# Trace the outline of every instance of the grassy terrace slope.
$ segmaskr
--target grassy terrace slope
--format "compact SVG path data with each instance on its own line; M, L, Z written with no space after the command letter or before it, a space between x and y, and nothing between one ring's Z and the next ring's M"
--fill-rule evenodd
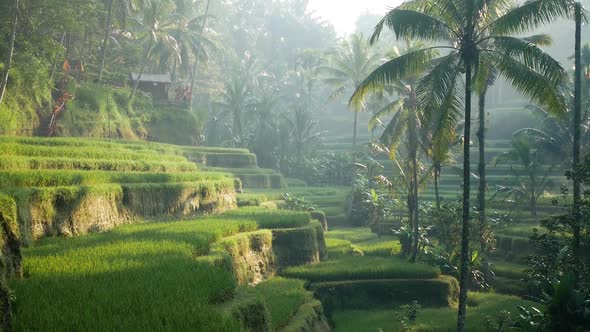
M271 278L282 257L276 250L286 250L280 236L304 233L313 234L315 257L319 256L318 224L312 222L308 213L250 208L228 212L222 215L186 221L145 223L121 226L106 232L69 238L46 238L23 250L25 279L10 282L16 298L13 323L16 331L39 330L153 330L246 331L296 330L312 321L321 320L321 304L305 289L302 281L279 278ZM256 273L254 267L268 271L261 279L256 280L257 287L250 287L250 276ZM291 250L300 250L306 246L299 242ZM267 257L264 266L260 265L261 257Z
M47 235L68 235L104 230L114 226L144 219L175 219L221 211L236 206L235 189L243 186L240 181L234 180L235 176L243 178L245 187L280 188L285 186L282 176L271 171L258 169L255 156L244 149L232 149L179 146L159 143L143 142L96 140L77 138L54 138L0 137L0 188L16 200L20 226L25 243Z
M224 148L179 146L162 143L130 141L116 141L76 138L60 138L0 137L0 153L5 157L0 163L0 169L73 169L119 171L153 171L157 172L192 171L198 170L196 164L200 165L202 169L208 167L207 171L219 171L231 174L241 179L246 188L284 188L286 185L281 175L272 171L257 168L256 156L245 149L228 149Z
M26 279L12 283L17 301L17 309L15 313L15 330L33 330L41 328L48 330L184 330L201 325L207 330L239 331L238 325L214 311L212 304L231 294L236 285L231 273L205 260L199 260L194 253L207 252L211 243L225 236L256 229L255 221L218 219L206 221L198 220L187 222L145 224L123 226L106 233L88 235L69 239L53 238L44 240L24 251L24 268Z

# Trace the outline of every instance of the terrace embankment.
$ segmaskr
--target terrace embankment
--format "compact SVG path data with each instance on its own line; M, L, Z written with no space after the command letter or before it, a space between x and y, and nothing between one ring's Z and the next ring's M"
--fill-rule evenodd
M102 231L118 225L144 220L157 220L176 219L220 212L236 207L235 189L258 187L282 188L286 185L282 176L271 171L257 168L255 155L244 149L232 149L180 146L158 143L130 141L114 141L67 138L0 137L0 148L3 158L0 162L0 186L3 192L14 198L17 206L17 218L24 243L28 244L44 236L67 235L77 235L95 231Z

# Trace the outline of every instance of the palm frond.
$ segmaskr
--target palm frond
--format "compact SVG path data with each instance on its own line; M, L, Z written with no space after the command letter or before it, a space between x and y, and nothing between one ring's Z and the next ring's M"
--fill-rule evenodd
M539 46L549 46L551 45L553 41L551 36L546 34L539 34L535 35L529 36L521 38L528 42L532 43Z
M428 41L441 40L451 40L454 36L454 32L452 28L437 18L424 13L408 9L401 9L397 8L392 10L383 18L386 26L393 30L398 39L419 39ZM371 42L374 42L372 38Z
M418 103L422 109L427 120L432 119L434 114L440 111L442 106L449 101L450 95L448 94L455 95L454 89L460 74L459 67L459 58L457 52L453 52L435 61L434 68L420 80L417 89L417 93ZM454 102L449 106L456 106Z
M492 35L504 35L517 34L531 31L541 26L552 22L559 18L566 18L572 15L573 3L575 2L571 0L531 0L509 11L490 24L489 29Z
M492 37L494 48L498 51L502 53L504 57L509 57L517 60L521 62L526 66L542 74L556 85L563 81L566 77L567 73L558 61L542 50L535 44L524 39L520 38L505 36L496 36Z
M480 58L475 69L474 89L478 93L485 93L489 87L493 85L497 77L497 72L494 66L493 59L489 54L485 53L481 53Z
M564 113L567 107L565 99L556 87L554 83L544 75L533 70L524 64L508 56L498 56L494 61L498 72L506 78L517 90L530 98L534 102L547 107L547 109L553 113Z
M461 29L463 23L464 9L464 5L463 1L449 0L413 0L405 2L397 8L403 9L414 10L426 14L435 18L444 23L453 30L456 35Z
M375 113L370 120L368 126L369 130L373 130L377 125L381 123L379 120L392 114L399 111L403 107L405 103L405 99L401 98L394 101L385 106Z
M383 87L390 85L397 81L421 72L426 68L431 60L436 57L438 53L435 48L426 48L419 50L413 51L391 60L382 65L373 71L356 89L349 101L349 105L354 109L360 109L364 106L367 95L376 91L383 89Z
M381 143L388 146L389 152L389 158L394 161L396 158L397 149L400 143L406 127L407 123L408 114L407 109L403 108L394 115L394 116L385 129L383 133L380 138Z

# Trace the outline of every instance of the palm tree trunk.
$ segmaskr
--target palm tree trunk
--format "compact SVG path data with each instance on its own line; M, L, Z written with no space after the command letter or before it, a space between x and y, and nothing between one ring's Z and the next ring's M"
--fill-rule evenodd
M193 90L197 73L198 65L198 63L199 53L195 54L195 62L194 62L191 74L191 81L190 86L189 97L188 108L190 109L192 106ZM207 18L208 12L209 14L210 4L210 0L207 0L205 14L201 28L201 35L203 35L205 29Z
M130 104L133 100L138 88L140 81L141 78L145 70L145 68L149 59L149 54L150 56L152 46L154 42L152 38L147 47L141 67L140 72L137 78L133 89L129 99Z
M581 59L581 34L582 12L581 4L578 1L575 5L575 18L576 22L575 41L575 87L574 108L573 137L573 163L572 167L573 175L573 215L574 219L573 236L573 251L574 259L579 259L580 243L581 203L581 189L579 173L576 169L580 162L581 112L581 106L582 102L581 93L582 70Z
M358 118L358 112L356 111L354 111L354 120L353 137L353 147L356 147L357 140L357 136Z
M441 167L440 162L436 161L434 165L434 183L435 195L436 205L437 211L439 211L441 207L441 202L439 190L439 183L440 179Z
M486 216L485 212L486 204L485 200L486 196L486 176L485 172L486 168L485 161L485 108L487 87L478 95L478 102L479 126L477 135L478 137L479 159L478 168L479 183L478 190L478 219L480 231L480 253L485 255L487 246L485 242L486 220Z
M82 67L85 62L86 52L86 45L88 42L88 26L85 26L84 31L84 37L81 51L80 60L80 67L77 74L77 79L78 83L81 80L82 76Z
M412 179L411 184L411 192L413 204L412 214L413 224L413 244L411 262L415 262L418 254L419 238L419 209L418 192L417 161L417 145L418 147L416 131L417 122L415 118L416 114L415 109L411 110L409 131L412 169L411 175Z
M461 259L459 304L457 326L457 332L465 332L465 323L467 296L469 277L469 269L470 257L469 253L470 211L470 147L471 125L471 109L472 77L472 68L471 61L467 55L464 60L466 69L465 76L465 119L463 155L463 195L462 218Z
M98 82L100 86L102 80L103 74L106 58L108 43L109 37L110 39L111 26L112 16L112 12L114 0L110 0L109 3L105 33L102 48L101 56L101 60L99 72L99 78Z
M13 55L14 55L14 46L16 37L16 33L18 24L18 20L19 0L15 0L13 9L12 24L12 28L10 38L10 46L7 60L7 64L3 74L2 79L0 82L0 104L2 103L5 93L8 81L9 72L11 67Z

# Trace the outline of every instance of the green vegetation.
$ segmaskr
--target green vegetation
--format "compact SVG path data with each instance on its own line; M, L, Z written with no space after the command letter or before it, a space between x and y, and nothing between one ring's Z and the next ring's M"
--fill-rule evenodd
M270 229L295 228L302 227L309 225L311 221L310 215L306 212L275 210L270 210L258 207L248 207L237 210L229 211L221 215L222 218L240 218L254 220L258 223L261 228Z
M233 1L151 0L13 0L0 3L0 331L81 330L325 331L331 329L425 331L504 330L517 320L535 330L590 330L590 295L589 228L590 194L581 192L590 186L590 155L582 162L590 142L590 118L582 106L590 103L590 44L582 48L583 5L563 0L490 2L412 0L380 13L359 15L354 32L341 37L315 0L237 0ZM547 307L500 294L542 299ZM575 18L575 46L572 39L570 18Z
M273 330L278 330L286 326L289 321L295 314L300 307L313 299L313 294L306 290L304 286L304 281L295 279L287 279L278 277L258 284L255 288L261 295L270 310Z
M513 296L498 295L491 293L470 293L466 321L466 330L471 331L480 331L485 328L484 323L488 316L494 317L503 310L509 311L513 319L518 319L518 311L517 306L529 307L535 305L533 302L525 301ZM380 328L384 331L399 331L400 327L399 322L394 318L396 309L390 309L386 310L353 310L339 311L334 313L333 318L336 326L334 331L347 331L372 332ZM451 308L423 308L419 315L414 330L427 332L440 331L456 331L456 319L455 310Z
M88 186L102 184L116 183L120 184L143 183L171 183L228 180L228 175L223 173L201 172L168 173L128 172L83 171L40 170L22 170L20 171L0 171L0 186L4 188L21 187L44 187L67 186Z
M374 279L424 279L437 278L440 274L440 270L423 264L412 264L402 259L394 258L370 257L341 257L339 258L320 263L313 266L300 266L287 268L283 273L285 277L304 279L312 281L334 281L351 280Z
M232 294L236 284L231 272L196 257L207 253L211 244L222 237L257 228L255 221L223 219L211 219L169 223L159 223L123 226L106 233L87 235L69 239L54 238L43 240L24 251L25 260L23 268L28 278L11 282L17 301L14 323L18 330L35 329L39 327L50 329L79 329L93 330L98 326L114 329L157 328L190 329L199 326L204 329L235 331L238 327L232 322L225 319L211 307L211 303L220 301Z
M16 169L23 170L56 169L63 170L88 170L107 171L130 172L195 172L199 169L195 163L185 162L172 162L121 160L84 159L46 157L32 157L6 156L0 162L0 169L5 170L12 170Z

